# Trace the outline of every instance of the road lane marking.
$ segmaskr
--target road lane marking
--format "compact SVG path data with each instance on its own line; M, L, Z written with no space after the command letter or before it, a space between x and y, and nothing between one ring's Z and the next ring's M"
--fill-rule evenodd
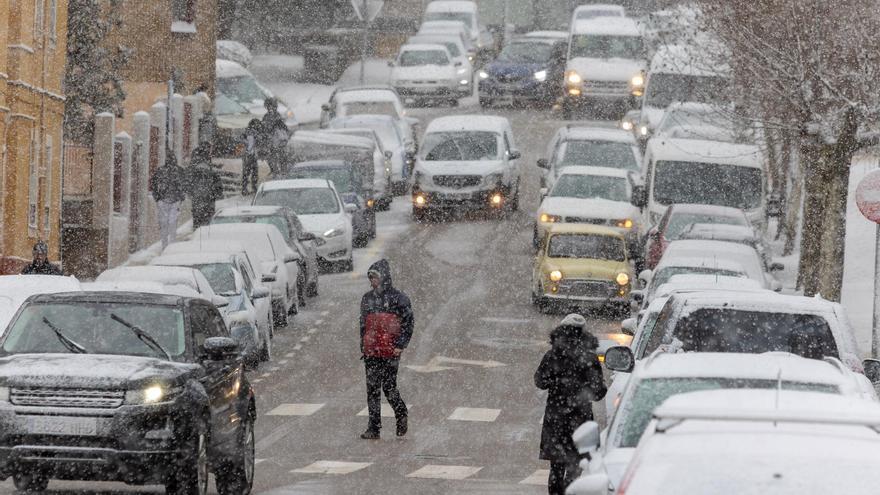
M265 459L255 459L255 465L257 465L267 460Z
M300 340L300 342L307 342L311 339L310 338L307 334L307 336L303 336Z
M447 465L427 465L405 476L411 478L449 479L454 480L462 480L474 475L482 469L482 467L461 466Z
M282 404L265 414L275 416L310 416L322 408L326 404L322 403L290 403L288 404Z
M262 378L266 378L272 375L270 374L272 373L264 373L259 376Z
M324 321L323 319L319 319L315 321L315 324L318 325L322 324Z
M288 360L287 359L283 359L278 362L278 364L282 365L286 365L288 362Z
M308 330L308 334L313 334L317 332L317 330L316 328L312 328Z
M469 360L445 357L443 356L438 356L434 358L438 363L457 364L476 366L486 368L490 368L506 366L504 363L490 360L489 361Z
M549 477L550 471L546 469L539 469L527 478L519 482L519 484L524 485L530 485L547 486Z
M292 348L296 351L303 349L301 344L297 344Z
M349 474L364 469L372 464L368 462L354 462L332 461L322 460L301 468L295 469L291 471L292 473L315 474L332 474L336 475Z
M494 422L498 417L500 413L500 409L476 408L459 407L455 409L451 415L447 419L451 420L466 421L489 422Z
M329 310L325 310L325 311L320 312L321 316L327 316L329 314Z
M390 405L384 402L381 406L381 417L390 418L394 418L395 416L394 412ZM368 408L365 408L359 412L358 412L356 416L364 417L368 416ZM412 406L407 406L407 409L410 410Z
M294 357L294 354L292 352L285 354L286 359L287 358L291 358Z
M273 367L269 369L269 372L275 372L280 370L280 367Z
M421 373L431 373L440 371L460 369L455 367L450 367L438 366L429 364L427 365L406 365L404 366L416 372Z

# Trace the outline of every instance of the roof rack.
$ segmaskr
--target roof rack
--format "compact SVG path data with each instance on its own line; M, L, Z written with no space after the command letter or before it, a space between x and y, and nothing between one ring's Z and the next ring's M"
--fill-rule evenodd
M661 406L651 415L660 422L657 429L662 432L689 420L708 421L764 422L775 423L816 424L842 426L862 426L870 428L880 433L880 414L862 413L852 414L848 413L842 416L832 416L828 414L817 414L811 410L795 411L761 410L726 411L694 408L666 410Z

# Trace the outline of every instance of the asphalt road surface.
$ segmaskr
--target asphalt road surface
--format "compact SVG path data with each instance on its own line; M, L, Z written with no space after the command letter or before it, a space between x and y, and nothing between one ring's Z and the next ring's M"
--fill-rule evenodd
M562 315L540 315L529 303L529 284L533 259L530 244L534 214L538 205L539 172L535 164L555 130L564 123L551 111L495 108L481 112L511 118L524 172L521 211L501 220L475 217L455 218L428 224L412 224L408 197L397 197L390 211L378 214L379 235L367 248L356 250L354 272L321 276L320 293L285 329L276 330L272 360L250 374L258 396L255 493L288 494L396 493L401 494L537 494L546 493L547 462L537 459L545 394L534 387L532 375L548 345L547 334ZM416 316L414 336L402 359L398 386L410 409L410 432L400 440L394 436L394 420L389 408L380 441L360 440L367 423L364 372L359 356L358 313L360 297L368 289L367 266L383 256L390 260L395 285L410 295ZM49 491L76 493L130 491L162 492L161 486L131 487L117 483L77 483L52 481ZM480 111L476 108L412 110L425 126L435 116ZM617 331L620 323L592 317L590 325L596 335ZM13 493L11 479L0 485L2 493Z

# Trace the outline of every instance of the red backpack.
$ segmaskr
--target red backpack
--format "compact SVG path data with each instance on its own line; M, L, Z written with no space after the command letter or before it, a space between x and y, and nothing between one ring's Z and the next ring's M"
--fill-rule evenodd
M395 357L394 352L395 344L401 333L401 327L399 317L393 313L371 313L366 316L365 327L365 331L363 339L363 352L366 357L387 358Z

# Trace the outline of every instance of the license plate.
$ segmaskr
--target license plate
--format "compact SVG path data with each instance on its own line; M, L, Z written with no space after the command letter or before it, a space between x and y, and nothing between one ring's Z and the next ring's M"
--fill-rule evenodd
M451 193L445 195L445 199L453 201L464 201L469 199L473 196L468 193Z
M97 418L64 417L50 416L30 416L26 418L26 428L29 434L46 435L87 436L97 436Z

